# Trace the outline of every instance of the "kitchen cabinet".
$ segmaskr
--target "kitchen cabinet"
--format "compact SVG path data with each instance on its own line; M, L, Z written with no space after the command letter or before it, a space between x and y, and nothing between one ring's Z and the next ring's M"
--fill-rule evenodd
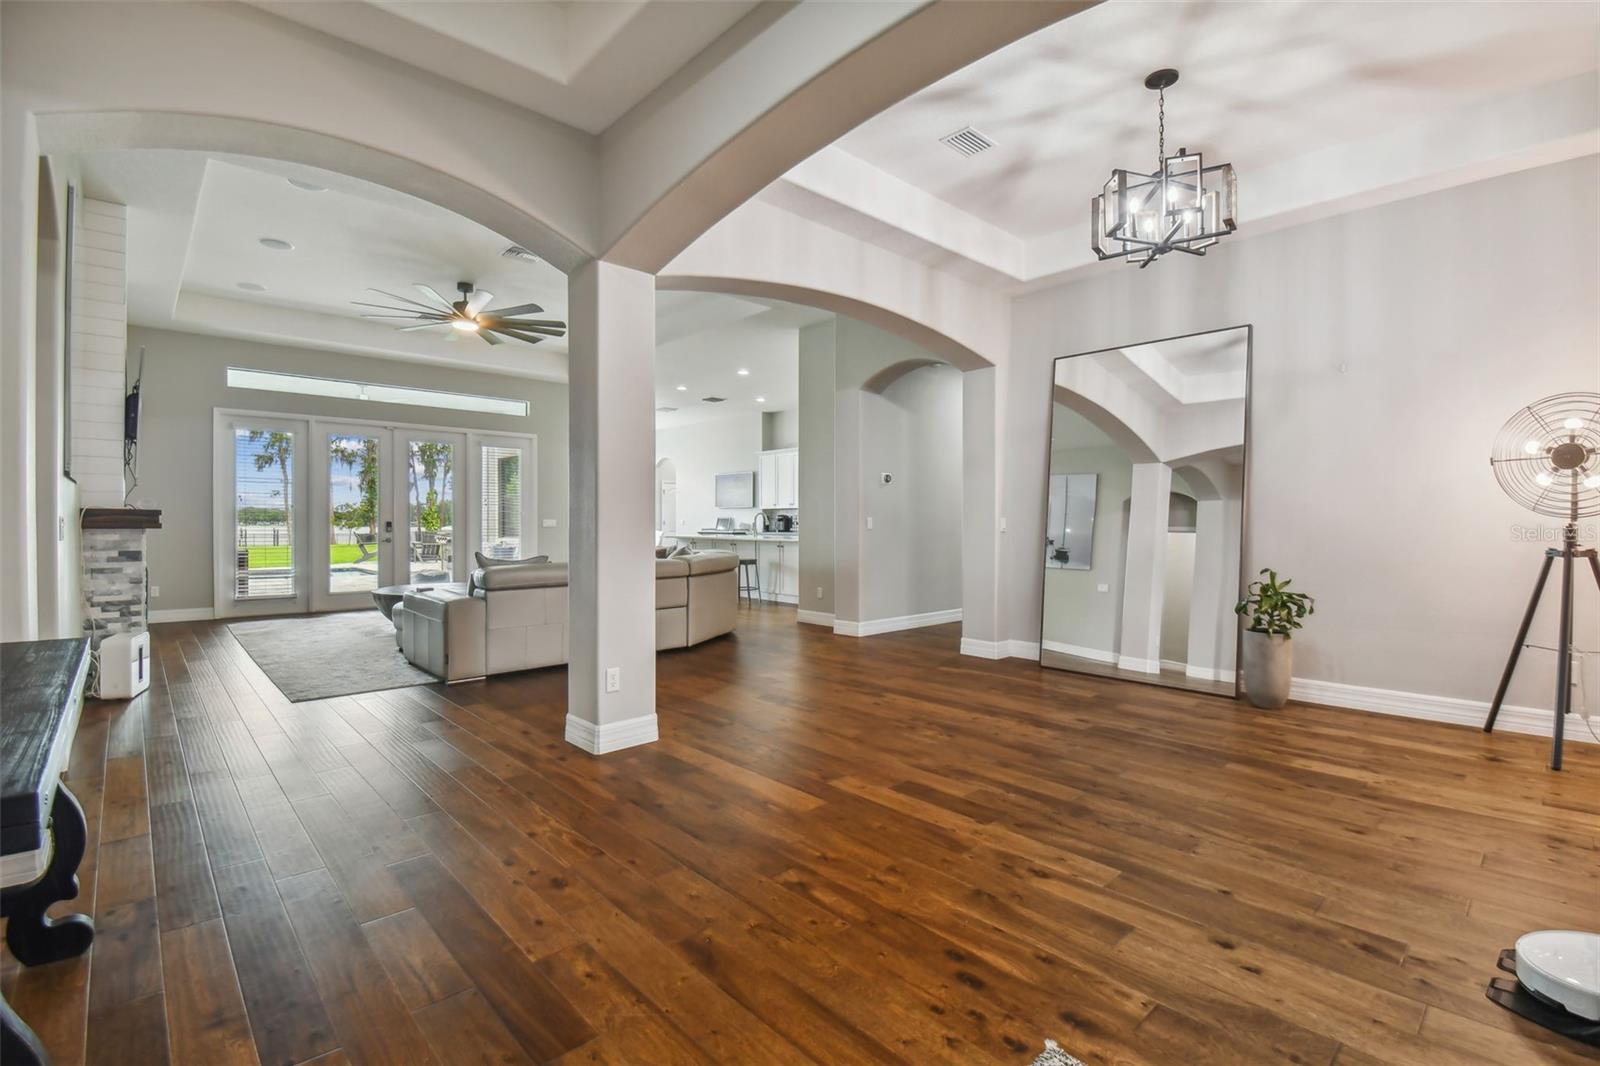
M798 449L791 448L760 452L758 463L758 506L763 509L788 510L798 509L799 460Z

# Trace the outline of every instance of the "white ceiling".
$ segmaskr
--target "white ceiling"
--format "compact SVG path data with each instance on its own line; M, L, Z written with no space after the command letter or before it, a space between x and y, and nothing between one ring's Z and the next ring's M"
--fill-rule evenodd
M1233 162L1247 197L1250 177L1275 163L1327 145L1345 142L1471 99L1596 68L1600 3L1352 3L1294 2L1152 3L1110 0L993 53L867 121L836 143L843 150L1019 237L1077 225L1112 167L1155 169L1157 97L1141 83L1156 67L1177 67L1182 78L1167 94L1167 146L1201 150L1209 163ZM994 139L997 147L966 159L937 140L967 124Z
M253 6L591 132L601 132L757 6L754 0L635 0L603 3L590 0L543 0L539 2L391 2L387 0L264 0Z
M1490 176L1483 165L1498 149L1511 169L1555 160L1534 153L1536 136L1554 143L1576 122L1587 136L1560 149L1572 155L1594 150L1593 85L1567 84L1600 68L1600 3L1509 3L1149 2L1110 0L1005 47L880 113L793 170L762 195L770 202L928 263L1002 284L1042 279L1093 260L1087 249L1087 204L1114 167L1155 169L1157 97L1141 83L1156 67L1177 66L1182 78L1167 94L1167 147L1199 149L1210 163L1232 162L1239 176L1241 232L1262 232L1273 215L1282 225L1327 211L1369 206L1377 190L1423 191L1430 173L1443 185ZM993 140L995 147L969 159L938 140L970 124Z
M503 257L507 239L450 211L386 188L327 171L252 157L218 157L195 152L143 150L88 153L78 158L85 194L128 205L129 319L133 324L224 335L418 361L440 362L555 380L566 380L566 339L554 338L533 346L515 340L496 347L446 328L401 334L394 325L364 319L354 301L390 302L368 290L373 287L421 300L413 285L422 282L451 297L462 279L495 293L498 306L537 301L552 318L566 318L566 279L554 266ZM292 250L272 250L259 244L262 237L289 241ZM292 184L290 178L319 188L307 189ZM262 291L245 291L240 284L262 286Z
M725 295L659 291L656 372L657 426L672 426L726 417L797 409L799 404L799 328L832 317L828 312L781 302ZM697 323L690 332L664 336L664 327L687 320ZM705 402L708 396L723 397L723 403Z

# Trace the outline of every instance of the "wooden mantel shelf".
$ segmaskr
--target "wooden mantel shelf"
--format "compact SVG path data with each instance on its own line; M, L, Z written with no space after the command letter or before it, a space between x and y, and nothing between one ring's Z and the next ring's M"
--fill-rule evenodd
M157 509L119 508L84 508L81 513L81 528L88 530L131 529L161 529L161 511Z

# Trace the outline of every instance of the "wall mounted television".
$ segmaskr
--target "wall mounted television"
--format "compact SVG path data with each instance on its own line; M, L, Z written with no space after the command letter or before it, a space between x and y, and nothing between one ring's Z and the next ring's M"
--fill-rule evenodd
M742 471L718 474L715 478L715 506L719 509L747 509L755 507L754 471Z

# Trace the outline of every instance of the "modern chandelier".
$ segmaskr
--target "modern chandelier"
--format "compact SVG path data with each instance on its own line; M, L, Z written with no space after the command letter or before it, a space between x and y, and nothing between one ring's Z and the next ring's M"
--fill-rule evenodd
M1178 82L1179 71L1166 67L1145 77L1145 87L1158 92L1158 169L1153 173L1115 169L1101 192L1091 202L1091 245L1100 260L1126 258L1143 268L1170 250L1201 256L1223 236L1235 231L1236 185L1232 164L1205 167L1200 153L1181 148L1170 157L1165 154L1164 90Z

